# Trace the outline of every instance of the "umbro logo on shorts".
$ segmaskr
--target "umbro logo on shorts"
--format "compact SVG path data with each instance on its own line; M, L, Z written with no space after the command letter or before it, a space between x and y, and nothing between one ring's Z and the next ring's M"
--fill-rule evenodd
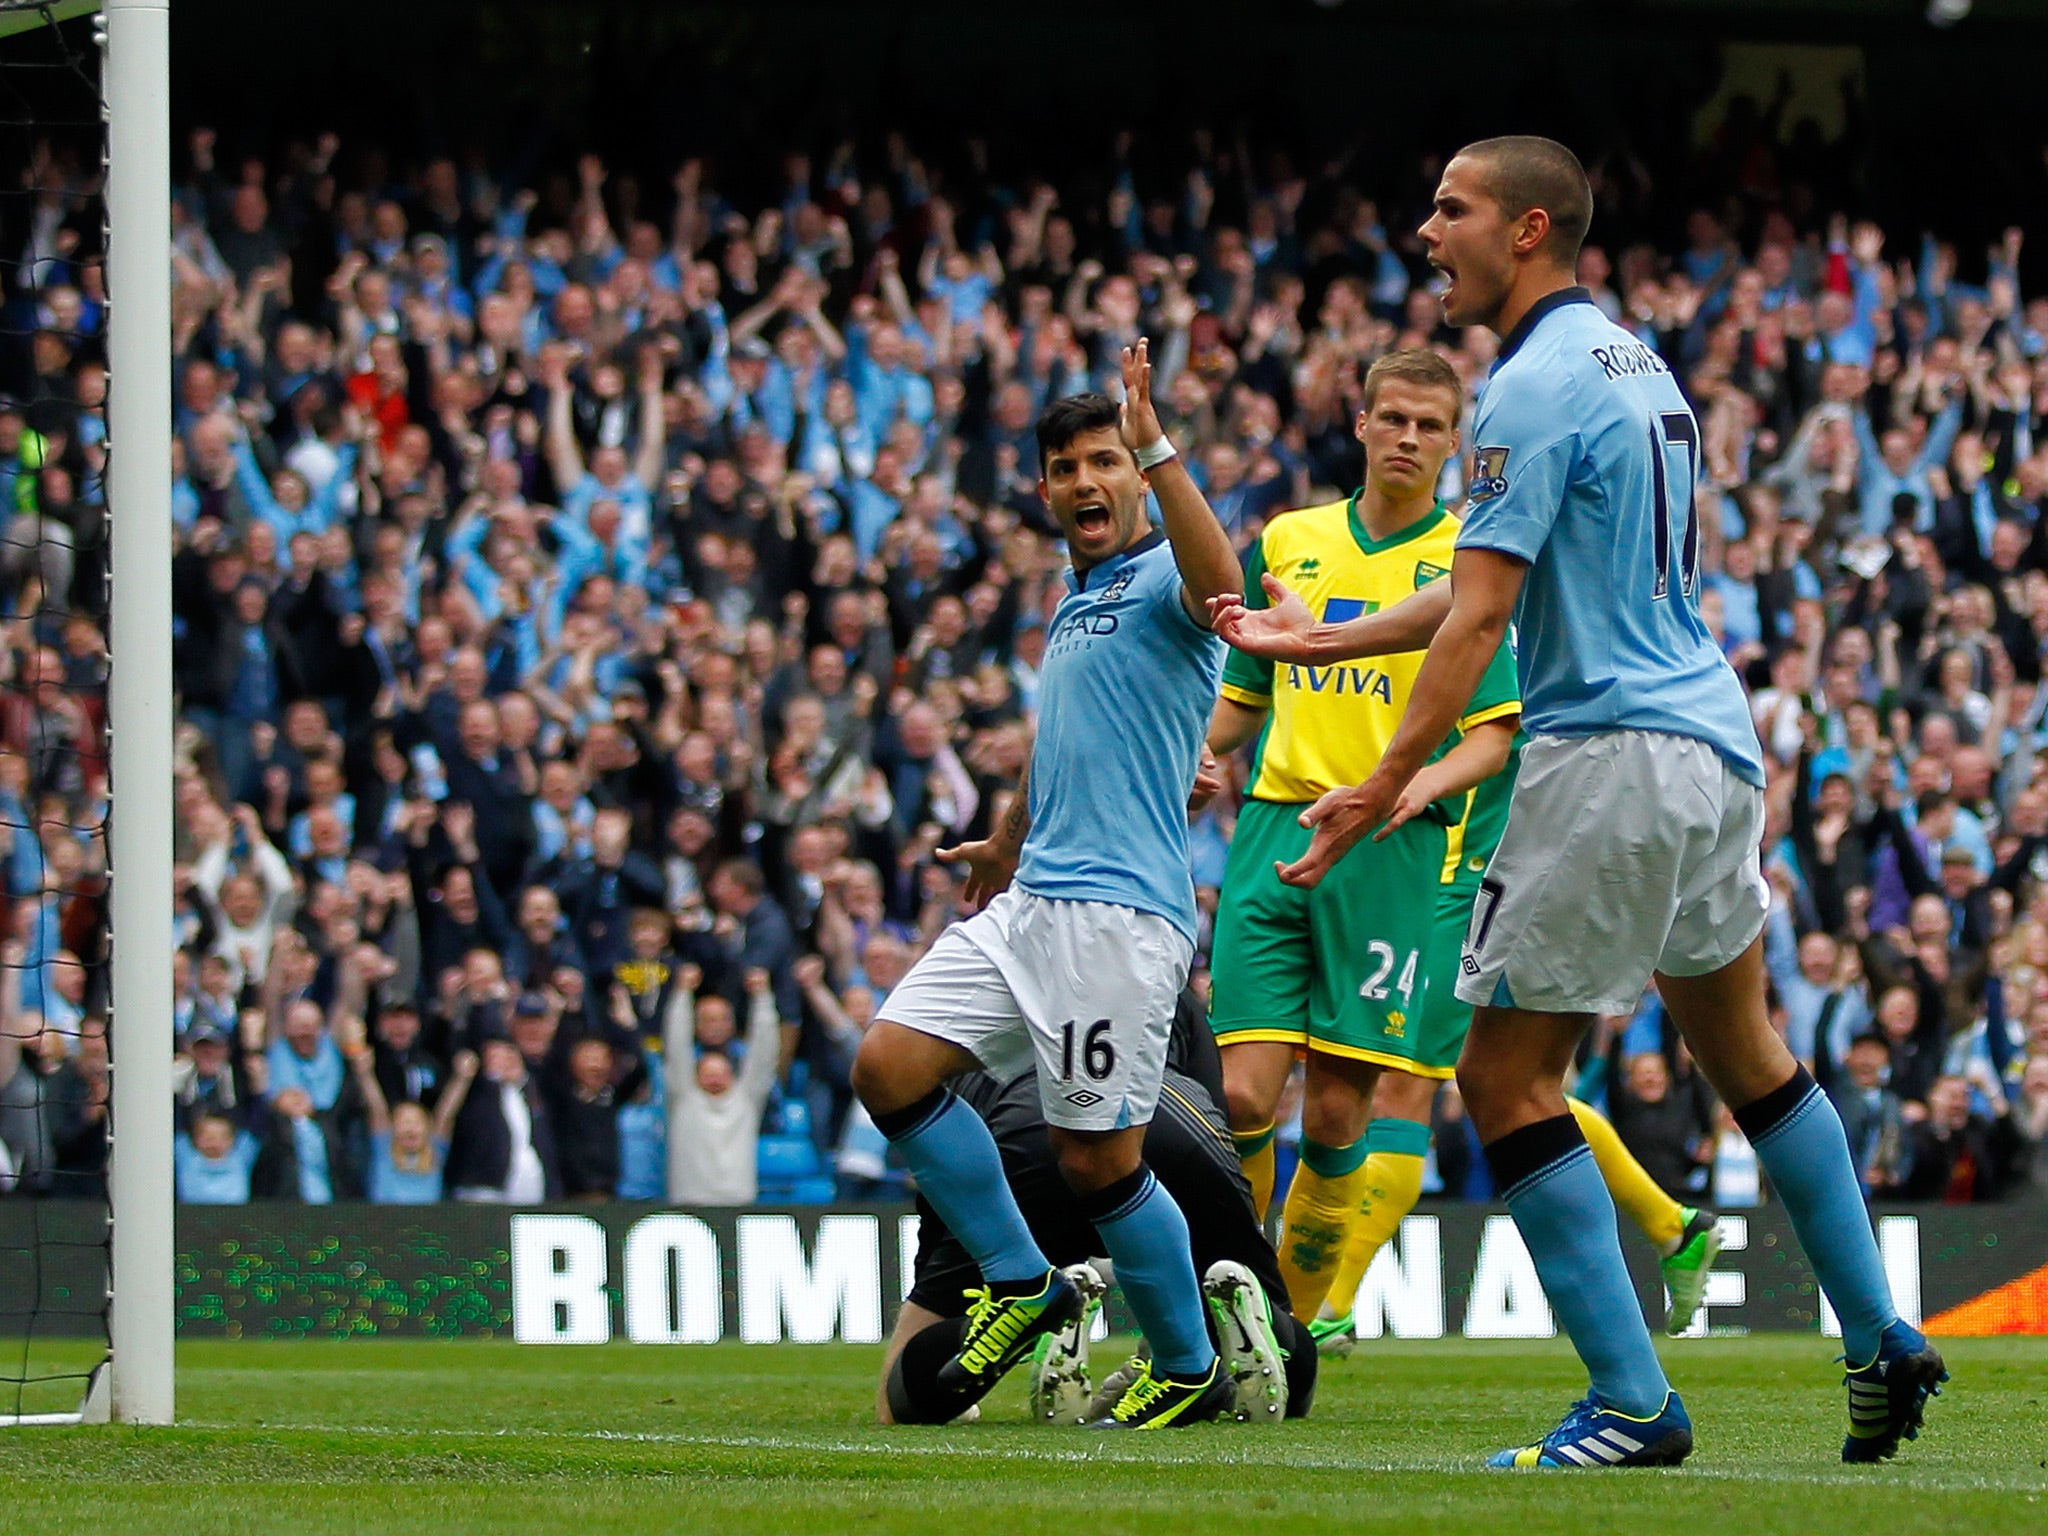
M1066 1101L1082 1108L1089 1108L1104 1101L1102 1095L1088 1089L1084 1088L1065 1095Z
M1462 959L1462 970L1465 975L1477 975L1480 969L1479 964L1472 956L1468 955Z

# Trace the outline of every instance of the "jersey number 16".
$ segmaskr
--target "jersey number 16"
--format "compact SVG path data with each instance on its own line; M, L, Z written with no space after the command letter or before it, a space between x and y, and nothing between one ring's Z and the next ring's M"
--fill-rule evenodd
M1116 1058L1114 1047L1110 1038L1111 1020L1100 1019L1087 1026L1080 1043L1081 1065L1090 1079L1101 1083L1115 1071ZM1062 1081L1072 1081L1075 1073L1077 1022L1069 1021L1063 1025L1061 1075Z

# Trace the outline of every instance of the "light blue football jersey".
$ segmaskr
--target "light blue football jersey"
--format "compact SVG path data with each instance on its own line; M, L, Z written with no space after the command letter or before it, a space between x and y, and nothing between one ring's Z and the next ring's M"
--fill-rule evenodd
M1029 784L1031 820L1015 881L1022 890L1041 897L1114 903L1165 917L1193 942L1196 925L1186 807L1203 739L1218 694L1225 645L1193 620L1182 603L1182 579L1165 536L1156 532L1080 577L1068 574L1069 591L1054 613L1041 670L1039 719Z
M1533 733L1580 736L1631 728L1704 740L1748 782L1764 784L1760 750L1742 687L1697 612L1699 529L1693 494L1700 466L1701 433L1679 385L1659 355L1605 317L1580 287L1540 300L1504 342L1475 412L1471 497L1457 545L1500 550L1530 562L1516 616L1525 727Z

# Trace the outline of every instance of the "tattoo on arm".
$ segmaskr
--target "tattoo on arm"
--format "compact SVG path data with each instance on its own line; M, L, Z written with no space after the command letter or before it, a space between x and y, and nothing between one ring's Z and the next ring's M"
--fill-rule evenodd
M1013 850L1020 848L1029 826L1029 769L1028 763L1020 778L1004 817L999 835L1004 844Z
M1014 795L1004 821L1002 832L1004 839L1013 844L1020 844L1028 824L1028 810L1021 785Z

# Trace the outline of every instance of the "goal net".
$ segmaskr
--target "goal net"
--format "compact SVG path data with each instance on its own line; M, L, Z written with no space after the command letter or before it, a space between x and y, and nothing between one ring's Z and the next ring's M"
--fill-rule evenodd
M6 626L0 673L0 864L7 914L0 936L0 1340L0 1418L19 1422L78 1412L108 1351L110 1212L106 1184L108 1129L105 678L106 666L104 145L95 18L43 5L0 5L0 276L0 621Z
M0 1426L108 1417L116 1241L108 1173L117 1117L110 1045L114 975L110 668L113 632L122 626L111 612L110 461L110 324L108 157L103 21L90 4L0 0L0 1415ZM150 1052L157 1032L138 1023L128 1033ZM169 1157L165 1144L134 1148L134 1160Z

